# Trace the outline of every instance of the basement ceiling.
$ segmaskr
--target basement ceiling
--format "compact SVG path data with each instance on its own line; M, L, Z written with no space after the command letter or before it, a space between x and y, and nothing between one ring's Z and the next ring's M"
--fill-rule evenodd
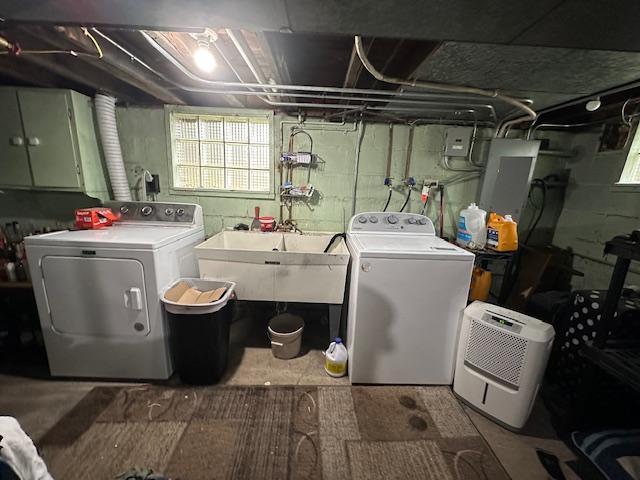
M8 21L15 21L56 24L83 24L107 27L137 26L151 30L176 30L208 28L241 28L257 31L303 32L378 37L560 47L586 49L640 51L640 37L637 33L637 20L640 16L640 3L635 0L538 0L534 2L505 0L355 0L348 1L328 0L185 0L178 2L171 0L82 0L4 0L0 10L0 16Z
M640 95L636 86L640 77L640 40L635 32L635 18L640 18L640 7L633 1L598 2L565 0L539 0L533 9L523 2L501 1L430 0L425 2L356 0L349 2L298 0L185 1L151 0L126 1L8 0L0 7L0 34L25 49L72 49L87 55L0 55L0 82L4 84L72 88L90 95L100 90L112 93L122 101L140 104L182 104L273 109L294 113L302 109L313 115L331 117L366 104L367 114L384 118L427 118L495 123L518 112L511 106L492 98L434 92L429 109L418 99L390 102L390 97L379 96L373 101L356 101L351 93L311 94L307 92L257 92L237 85L262 81L278 84L399 91L396 85L374 79L364 68L353 50L353 33L363 33L365 50L372 64L387 76L451 83L500 91L531 102L537 111L578 99L587 99L615 86L626 85L633 89L611 102L603 101L603 110L612 114L629 95ZM219 67L210 75L198 73L191 57L205 26L215 38L211 48ZM95 47L79 26L89 26L105 55L102 59L95 58ZM199 91L213 88L207 81L235 82L222 93ZM572 118L584 117L584 107L572 107ZM424 95L425 89L403 88ZM158 45L150 44L143 32Z

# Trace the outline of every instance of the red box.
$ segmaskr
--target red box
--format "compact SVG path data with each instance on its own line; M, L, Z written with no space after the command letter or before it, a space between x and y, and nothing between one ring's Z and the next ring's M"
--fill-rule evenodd
M108 208L96 207L93 208L77 209L75 213L76 219L75 224L78 229L97 229L111 226L113 222L119 220L120 216Z

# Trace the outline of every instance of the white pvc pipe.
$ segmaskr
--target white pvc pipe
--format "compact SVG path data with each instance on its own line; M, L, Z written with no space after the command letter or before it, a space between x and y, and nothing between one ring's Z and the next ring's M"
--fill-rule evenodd
M98 125L111 185L113 191L114 199L120 201L132 201L131 193L127 177L118 134L116 121L115 108L116 99L110 96L97 93L94 100Z

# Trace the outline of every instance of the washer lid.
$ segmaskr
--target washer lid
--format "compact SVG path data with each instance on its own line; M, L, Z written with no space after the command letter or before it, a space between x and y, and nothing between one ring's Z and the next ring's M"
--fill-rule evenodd
M473 254L438 237L423 235L385 235L375 234L371 235L363 234L348 234L354 248L356 248L362 257L372 257L407 258L428 256L432 258L469 259L474 258Z
M202 228L186 227L142 226L130 224L126 225L118 225L101 229L68 231L62 231L26 237L25 241L26 245L71 246L112 248L153 249L161 247L203 229Z

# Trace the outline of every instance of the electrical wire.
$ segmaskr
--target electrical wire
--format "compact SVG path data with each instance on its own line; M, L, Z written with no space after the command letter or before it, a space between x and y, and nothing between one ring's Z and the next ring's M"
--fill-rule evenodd
M426 197L424 202L423 203L423 207L421 211L421 215L425 215L426 214L427 206L430 194L430 187L426 187L428 188Z
M87 28L83 27L82 26L82 30L85 36L87 36L92 42L98 54L98 58L101 59L103 58L103 52L100 46L94 36L89 32Z
M455 168L450 165L449 161L449 157L445 155L445 156L442 157L442 164L443 168L450 171L459 172L477 172L481 171L484 167L468 168Z
M76 57L82 57L101 58L95 54L84 52L80 52L73 50L21 50L16 56L28 55L33 54L39 55L56 54L67 54ZM14 55L13 52L5 51L0 51L0 55Z
M401 209L400 208L400 212L403 212L405 208L409 202L411 194L413 188L410 185L409 190L406 199Z
M385 213L389 205L391 198L392 194L392 190L393 189L389 188L388 196L386 202L382 211Z
M80 29L91 41L96 49L96 53L78 51L71 49L68 50L60 49L47 50L43 49L21 49L18 44L10 42L3 37L0 37L0 45L4 46L8 50L0 51L0 55L11 55L15 56L28 55L34 55L65 54L77 57L90 57L99 59L103 59L103 51L93 35L89 32L87 28L83 27Z
M540 188L542 193L541 203L539 209L536 205L531 202L534 206L538 211L537 215L533 217L529 225L528 232L524 242L525 245L528 245L532 235L543 215L546 205L547 185L545 180L540 178L536 179L533 179L531 183L531 188L529 193L529 197L530 201L533 199L532 194L535 187Z

